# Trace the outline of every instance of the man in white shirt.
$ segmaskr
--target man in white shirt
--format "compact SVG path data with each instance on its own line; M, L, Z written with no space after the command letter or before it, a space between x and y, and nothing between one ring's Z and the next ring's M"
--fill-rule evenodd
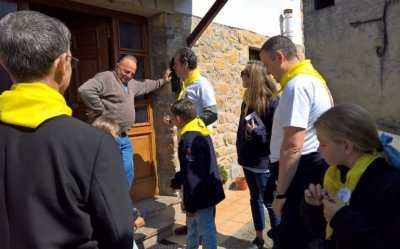
M174 68L176 75L182 79L182 89L179 94L178 99L185 98L190 99L196 105L196 113L200 119L204 122L207 127L212 130L212 124L218 119L218 111L213 86L207 79L200 75L200 73L197 67L197 57L193 51L189 48L184 47L177 50L174 57ZM188 230L186 225L175 229L174 232L178 235L186 235ZM165 123L170 124L170 120L169 115L163 118ZM214 217L215 215L215 209L214 211Z
M317 152L319 143L312 126L317 117L334 105L333 101L325 81L319 73L314 69L309 60L300 61L297 54L296 45L288 38L281 36L276 36L269 39L263 46L260 53L260 57L268 72L274 76L275 80L281 84L281 98L274 117L270 149L271 153L270 157L271 163L270 167L271 175L270 180L276 182L276 190L273 197L273 207L277 216L281 218L281 224L270 230L267 235L274 240L276 247L281 249L306 248L312 237L301 223L299 209L304 190L312 183L320 183L328 166ZM271 200L272 196L265 196L264 200Z

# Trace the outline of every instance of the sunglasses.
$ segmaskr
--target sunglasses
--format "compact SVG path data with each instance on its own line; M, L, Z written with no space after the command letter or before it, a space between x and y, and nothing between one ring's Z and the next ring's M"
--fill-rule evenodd
M245 76L249 77L249 73L247 71L243 70L242 70L240 74L241 77L243 77L243 75L247 75Z
M76 67L79 62L79 60L78 59L73 57L69 55L66 55L71 58L71 67L74 68Z

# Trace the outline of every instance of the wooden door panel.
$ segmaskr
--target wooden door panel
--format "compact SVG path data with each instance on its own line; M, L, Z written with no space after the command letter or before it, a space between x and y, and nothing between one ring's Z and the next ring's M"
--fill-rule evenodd
M71 52L73 56L79 59L78 66L73 71L70 86L65 96L67 103L73 111L73 116L83 121L87 122L86 111L86 107L84 103L77 92L77 89L85 82L91 78L96 74L100 72L109 70L109 56L106 18L89 18L70 20L65 22L68 27L71 31L71 38L72 42L71 47Z
M149 198L157 194L157 173L154 160L155 156L153 147L154 141L153 132L143 132L129 135L132 144L134 148L134 183L131 188L130 193L131 198L134 202Z

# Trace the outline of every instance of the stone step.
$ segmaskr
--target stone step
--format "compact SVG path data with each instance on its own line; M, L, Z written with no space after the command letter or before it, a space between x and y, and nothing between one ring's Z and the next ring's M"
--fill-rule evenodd
M176 197L164 196L158 196L139 202L135 203L135 207L136 207L142 215L147 207L149 211L145 218L145 226L136 230L134 236L135 241L139 249L145 249L157 244L157 242L169 237L173 234L172 227L174 223L176 217L182 213L181 208L181 199Z
M148 207L149 211L145 218L146 222L151 219L155 217L160 216L169 217L170 219L174 219L178 216L182 214L181 206L181 202L182 202L181 198L168 196L157 196L135 203L134 202L135 207L140 211L141 216Z
M158 216L146 222L145 226L136 230L134 235L134 239L139 249L145 249L157 244L157 242L169 237L173 235L172 227L174 223L174 219L169 219L162 216Z

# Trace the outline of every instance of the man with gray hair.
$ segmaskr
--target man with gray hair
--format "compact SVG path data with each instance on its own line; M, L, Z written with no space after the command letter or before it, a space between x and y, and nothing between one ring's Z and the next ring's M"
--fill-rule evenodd
M70 32L66 26L58 20L37 12L29 11L21 11L8 14L0 22L0 63L9 73L13 82L11 89L0 96L0 249L19 248L133 248L133 220L130 202L122 168L123 163L118 149L113 138L109 133L102 131L71 117L72 110L67 106L63 95L69 85L72 71L78 62L70 52Z
M130 189L134 176L133 153L133 147L126 132L134 126L135 118L135 107L134 102L136 96L145 94L155 90L170 82L171 78L169 69L165 70L162 79L156 80L135 80L133 77L137 68L137 61L135 57L131 55L125 55L118 60L115 66L114 70L99 73L79 87L78 92L88 108L87 115L90 123L94 122L99 116L105 116L114 119L120 127L120 136L116 139L123 158L125 174L127 179L128 189Z
M274 96L282 92L273 120L272 133L270 147L270 159L271 163L269 167L271 174L267 186L277 186L273 197L269 194L264 197L264 202L269 204L273 200L273 208L276 215L281 218L280 224L269 231L267 235L273 239L277 248L281 249L306 248L312 236L300 220L300 205L305 189L308 189L310 183L320 183L328 166L317 152L319 142L312 126L315 120L324 112L333 106L333 102L330 92L324 79L314 68L309 60L300 61L296 46L289 38L282 36L274 36L267 40L261 48L260 57L268 73L273 75L276 81L280 83L281 88Z

